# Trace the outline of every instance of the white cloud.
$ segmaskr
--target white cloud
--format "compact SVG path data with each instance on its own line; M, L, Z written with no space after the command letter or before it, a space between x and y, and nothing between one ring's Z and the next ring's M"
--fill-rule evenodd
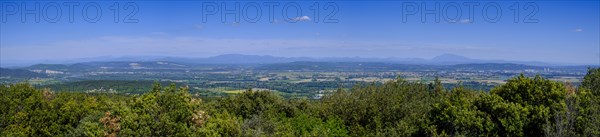
M204 26L199 24L198 24L194 26L195 28L200 30L204 28Z
M473 21L469 19L464 19L460 20L460 23L472 23Z
M469 19L462 19L458 20L446 20L450 23L461 23L462 24L473 23L473 21Z
M231 25L232 27L236 27L240 26L240 22L232 22Z
M583 29L579 28L572 30L572 32L580 32L585 31Z
M310 17L306 16L302 16L300 17L292 18L293 21L309 21L312 19Z

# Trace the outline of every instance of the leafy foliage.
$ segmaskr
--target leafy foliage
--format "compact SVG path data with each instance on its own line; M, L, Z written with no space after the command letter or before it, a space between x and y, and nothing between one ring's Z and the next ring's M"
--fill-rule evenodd
M297 99L287 99L268 91L247 91L237 95L205 101L190 95L190 89L172 84L164 88L157 82L146 93L130 95L99 93L77 93L67 92L55 93L48 89L36 89L25 83L0 85L0 136L600 136L600 95L599 91L600 69L590 69L580 87L548 80L539 76L533 77L518 76L511 79L505 84L494 88L489 93L465 88L461 85L446 89L438 79L432 83L409 82L401 79L380 84L355 85L351 90L340 90L319 100Z

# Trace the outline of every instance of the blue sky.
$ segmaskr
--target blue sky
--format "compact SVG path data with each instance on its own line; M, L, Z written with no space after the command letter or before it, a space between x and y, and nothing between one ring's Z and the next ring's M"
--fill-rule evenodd
M106 56L158 56L205 57L231 53L293 57L370 57L429 58L446 53L481 59L493 59L523 61L540 61L554 63L585 64L600 64L600 3L596 1L563 1L521 2L483 1L478 2L428 1L423 3L418 1L379 1L375 2L363 1L328 1L306 2L284 1L280 2L248 1L239 2L240 8L235 10L236 2L152 1L135 1L131 4L124 1L107 2L103 1L61 2L35 1L22 2L0 1L0 12L0 60L0 64L8 64L19 61L37 61ZM241 11L240 21L236 23L234 15L227 15L222 23L223 4L227 10ZM35 22L35 15L25 14L25 22L22 22L23 5L39 15L41 22ZM131 17L138 22L128 23L122 21L135 9L139 10ZM87 6L87 18L92 19L99 13L103 14L96 22L86 21L84 15ZM73 22L69 22L69 9L66 5L79 4L73 8ZM273 11L273 21L269 19L269 8L264 4L271 5L276 4ZM119 11L118 22L114 22L115 6L117 2ZM216 4L216 15L210 15L211 9ZM425 14L425 23L420 13L433 12L437 14ZM298 13L294 6L300 6L302 13ZM497 20L493 20L497 13L502 13ZM315 7L319 7L318 17L315 14ZM467 5L475 5L472 12ZM518 9L517 23L515 21L516 9ZM52 20L58 13L62 13L60 17ZM36 2L40 5L39 9L35 9ZM94 5L99 7L101 11L95 10ZM440 18L440 22L435 22L436 17ZM255 5L260 7L260 11L256 10ZM410 9L416 5L419 9ZM423 5L430 11L423 10ZM435 9L436 2L440 8ZM323 21L327 18L335 20ZM203 16L208 17L203 22ZM470 12L474 16L468 17Z

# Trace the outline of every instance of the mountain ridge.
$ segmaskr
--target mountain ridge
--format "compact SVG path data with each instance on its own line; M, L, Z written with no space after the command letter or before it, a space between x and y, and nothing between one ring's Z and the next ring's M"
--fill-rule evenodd
M547 62L531 61L518 61L496 60L492 60L474 59L463 56L452 54L441 54L430 59L418 58L400 58L396 57L380 58L352 57L280 57L268 55L256 55L234 54L224 54L220 55L200 58L201 57L182 57L160 56L132 56L116 57L108 56L85 58L71 59L51 61L44 61L43 64L73 64L89 62L129 62L142 61L140 62L149 61L163 61L183 63L194 64L262 64L285 63L301 61L320 62L379 62L390 63L409 64L442 65L451 65L477 63L503 63L520 64L534 66L563 66L584 65L586 64L545 63ZM30 62L17 65L8 63L14 67L22 67L40 64L40 62ZM4 68L10 68L10 66L8 67L3 65Z

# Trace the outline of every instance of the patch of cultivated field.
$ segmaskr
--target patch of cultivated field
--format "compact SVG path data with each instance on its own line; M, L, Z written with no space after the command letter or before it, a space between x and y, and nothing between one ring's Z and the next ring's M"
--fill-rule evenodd
M223 90L219 92L223 92L229 94L238 94L249 91L246 89L237 89L231 90L231 89L229 90ZM275 90L271 90L263 88L252 88L252 91L273 91Z
M370 77L367 77L363 78L353 78L349 80L354 81L370 82L384 82L392 80L393 80L395 79L388 78L384 78Z

